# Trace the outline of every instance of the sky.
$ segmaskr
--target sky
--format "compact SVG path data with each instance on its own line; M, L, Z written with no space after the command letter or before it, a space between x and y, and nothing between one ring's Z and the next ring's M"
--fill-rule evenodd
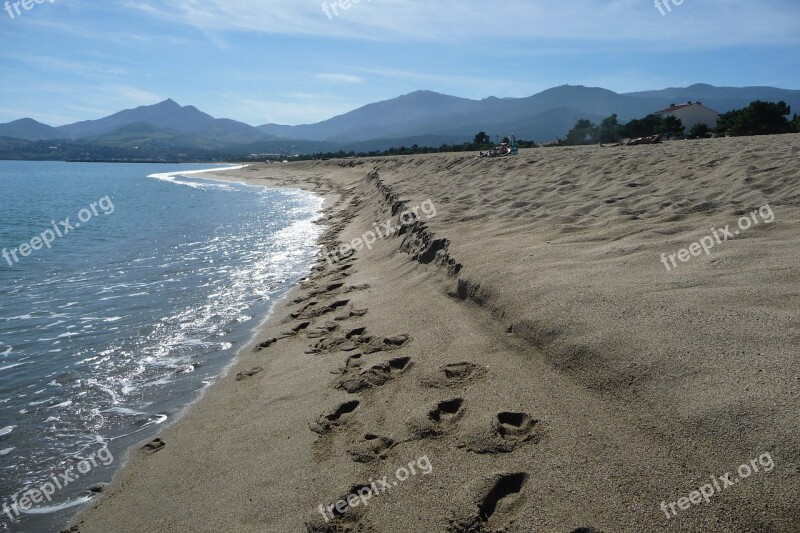
M618 92L683 87L699 82L722 86L770 86L800 90L800 0L505 0L501 3L476 0L219 0L0 0L0 124L28 116L53 126L102 117L127 108L153 104L171 97L182 105L193 105L215 117L235 119L253 125L275 123L296 125L321 121L368 104L424 89L467 98L524 97L563 84L603 87Z

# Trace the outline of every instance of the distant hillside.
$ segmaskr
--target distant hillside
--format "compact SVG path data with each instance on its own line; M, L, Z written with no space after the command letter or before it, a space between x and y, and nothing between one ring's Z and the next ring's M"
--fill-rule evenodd
M527 98L489 98L482 100L471 100L425 91L419 91L390 100L368 105L350 112L316 124L293 126L270 124L258 127L263 132L286 138L338 142L364 142L376 139L399 139L429 135L461 140L470 138L479 131L503 135L513 132L521 137L545 140L565 135L578 118L597 120L616 113L621 121L639 118L678 102L699 100L721 113L743 107L755 100L784 101L800 112L800 91L760 87L736 88L718 88L708 85L698 84L687 88L620 94L605 89L566 85L547 90Z
M57 138L60 136L59 131L52 127L29 118L25 118L8 123L0 124L0 137L6 137L27 140L43 140Z
M249 142L262 138L264 134L252 126L227 119L216 119L192 106L183 107L169 99L158 104L125 110L101 119L85 121L56 128L64 138L81 139L110 133L120 128L137 123L144 123L185 133L191 133L203 136L216 136L221 140L233 143Z
M156 126L146 122L137 122L117 129L112 132L96 136L87 137L81 140L88 144L96 144L101 146L116 147L123 146L136 149L151 148L173 148L177 149L188 148L195 148L212 150L226 147L229 143L211 137L207 137Z
M423 131L428 125L474 109L474 101L427 91L419 91L393 99L371 104L347 113L313 125L285 126L270 124L258 127L262 132L287 138L346 141L367 140L393 136L398 137L404 136L405 131L420 134L431 133Z
M630 93L623 95L651 100L656 99L663 102L674 103L679 103L691 101L701 101L704 105L722 113L745 107L755 100L775 102L784 101L792 107L793 112L800 112L800 91L781 89L769 87L746 87L742 88L716 87L705 84L696 84L686 88L672 88L661 90Z

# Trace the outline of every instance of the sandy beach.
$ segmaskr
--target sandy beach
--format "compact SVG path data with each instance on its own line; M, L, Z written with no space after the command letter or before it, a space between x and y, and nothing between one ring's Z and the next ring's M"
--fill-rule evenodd
M276 309L251 346L244 348L235 366L176 423L136 449L104 495L74 521L72 532L560 532L564 533L665 531L796 532L800 525L800 135L669 142L655 146L528 149L516 157L483 160L464 153L255 165L211 177L274 187L302 188L326 197L322 249L330 252Z

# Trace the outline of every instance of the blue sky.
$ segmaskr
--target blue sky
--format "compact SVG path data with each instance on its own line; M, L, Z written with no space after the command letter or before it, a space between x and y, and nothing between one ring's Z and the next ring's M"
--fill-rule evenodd
M296 124L320 121L361 106L422 89L471 98L527 96L561 84L598 86L621 92L684 86L699 82L728 86L767 85L800 90L800 2L794 0L690 0L659 10L651 0L507 0L500 2L465 0L364 0L325 14L321 0L47 0L14 10L13 0L0 13L0 123L28 116L54 126L81 120L98 118L126 108L152 104L170 97L183 105L194 105L216 117L231 118L255 125L271 122Z

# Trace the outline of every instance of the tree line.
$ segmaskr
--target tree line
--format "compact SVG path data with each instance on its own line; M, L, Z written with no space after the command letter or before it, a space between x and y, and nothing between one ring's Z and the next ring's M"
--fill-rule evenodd
M380 157L400 155L409 155L435 153L468 152L481 151L493 147L495 143L491 140L491 136L482 131L475 135L471 142L443 144L438 147L422 147L416 144L410 147L402 146L398 148L394 147L389 149L364 152L358 152L354 151L346 152L342 150L335 152L307 154L292 158L291 160L302 160L331 159L353 157ZM517 139L518 148L532 148L537 146L535 141ZM509 137L505 137L499 142L510 143Z
M710 134L737 136L768 135L800 132L800 118L796 113L790 121L791 107L782 101L777 103L760 101L754 101L746 107L720 115L715 128L703 123L694 125L686 136L690 139L706 138ZM659 115L651 114L641 119L634 119L625 124L619 123L617 114L612 114L597 125L587 119L580 119L568 133L564 145L581 145L601 143L613 143L628 138L646 137L660 134L669 137L684 137L685 128L681 120L672 115Z

